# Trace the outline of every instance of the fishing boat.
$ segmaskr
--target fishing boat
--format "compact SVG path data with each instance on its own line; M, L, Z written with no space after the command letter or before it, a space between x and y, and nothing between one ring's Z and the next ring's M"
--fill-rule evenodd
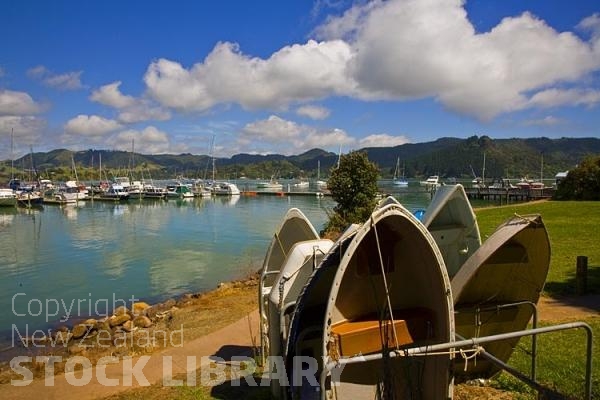
M550 244L545 226L540 215L528 215L526 216L514 216L499 226L493 233L456 273L451 282L454 301L456 333L459 338L473 338L524 330L533 315L533 307L537 302L544 285L550 265ZM499 371L498 367L486 359L479 359L466 363L458 359L455 365L456 376L468 379L475 377L490 378ZM507 362L518 342L518 338L491 342L485 346L485 351L503 362Z
M299 294L313 272L333 245L333 241L327 239L302 241L294 244L287 255L276 277L268 298L268 327L269 355L273 357L283 355L290 320Z
M264 362L269 351L269 339L268 335L269 329L268 298L284 263L293 246L297 243L312 240L318 240L319 236L314 227L303 213L298 208L291 208L286 213L281 223L275 232L266 253L262 266L258 292L260 323L261 345L261 354Z
M449 277L452 278L465 262L481 245L481 238L476 217L463 186L458 184L440 186L436 191L422 218L423 225L428 228L443 256Z
M405 177L404 174L404 167L402 170L402 174L400 174L400 161L398 156L394 173L393 180L393 184L396 186L406 187L408 186L408 182Z
M307 355L319 360L316 389L306 376L299 385L290 387L288 394L293 398L372 399L384 392L388 398L448 398L451 394L451 361L448 354L429 354L424 357L406 356L392 357L390 351L402 351L415 347L448 342L454 338L453 304L449 280L443 258L432 236L422 224L403 205L391 203L375 210L370 219L345 241L334 247L316 270L299 298L290 329L286 357L286 370L291 378L295 375L294 355ZM333 371L343 362L343 370Z

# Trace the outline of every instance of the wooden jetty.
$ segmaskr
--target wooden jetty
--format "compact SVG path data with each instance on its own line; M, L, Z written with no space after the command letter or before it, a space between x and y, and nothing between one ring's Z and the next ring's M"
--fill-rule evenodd
M490 187L486 188L464 188L469 199L473 199L495 201L508 202L506 203L539 200L552 198L556 189L551 187L549 188L493 188Z

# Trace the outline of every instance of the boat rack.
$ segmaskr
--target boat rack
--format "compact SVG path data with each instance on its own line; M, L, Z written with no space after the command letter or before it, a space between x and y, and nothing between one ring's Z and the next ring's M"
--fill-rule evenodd
M485 351L481 345L496 341L523 337L565 330L576 329L585 329L587 337L585 392L584 399L591 400L592 390L592 361L593 333L591 327L583 322L573 322L545 327L528 329L483 337L456 340L452 342L417 347L391 351L388 356L392 358L406 356L427 355L435 352L448 351L452 354L458 349L469 347L475 349L486 358L524 382L539 391L548 390L541 385L527 377ZM345 358L333 361L329 356L325 356L323 369L320 376L320 386L321 398L325 400L326 392L325 384L327 375L334 369L347 365L383 359L383 353L376 354L362 355Z

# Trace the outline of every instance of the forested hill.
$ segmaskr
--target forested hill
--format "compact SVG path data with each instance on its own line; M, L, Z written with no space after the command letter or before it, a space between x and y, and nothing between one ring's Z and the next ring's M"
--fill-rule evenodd
M539 177L542 172L546 178L553 177L557 172L571 169L587 156L600 154L600 138L572 138L550 139L546 138L512 139L492 139L486 136L474 136L466 139L442 138L432 142L406 144L394 147L368 148L362 149L380 169L382 177L391 177L398 159L408 178L421 177L435 174L444 177L470 178L473 173L481 177L485 156L485 176L490 178L497 177ZM206 155L181 154L177 155L146 155L122 151L92 150L74 152L62 149L43 153L33 153L14 161L15 168L32 169L32 164L42 176L49 171L71 169L74 162L78 170L91 170L99 168L100 158L104 169L127 171L133 169L139 172L147 171L155 178L183 175L190 177L212 177L212 159ZM274 154L270 155L237 154L229 158L216 158L215 162L217 178L232 178L244 176L251 178L275 176L285 178L302 176L315 178L319 164L322 177L326 177L329 170L337 163L338 155L318 149L314 149L300 155L288 156ZM11 164L8 159L3 168Z

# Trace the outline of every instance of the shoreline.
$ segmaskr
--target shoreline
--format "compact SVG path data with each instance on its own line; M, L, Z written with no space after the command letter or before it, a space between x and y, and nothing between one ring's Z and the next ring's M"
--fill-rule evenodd
M91 359L93 364L100 358L107 355L121 357L155 353L167 348L184 347L185 342L204 336L207 332L232 319L225 316L218 321L211 321L202 328L202 319L210 317L210 313L196 314L217 307L222 303L227 303L227 299L233 300L237 297L252 300L252 305L245 304L233 314L237 317L240 312L246 314L256 307L256 293L259 276L256 272L240 279L219 283L216 288L205 292L189 293L151 305L144 302L135 302L131 310L122 306L112 311L110 316L104 316L98 319L78 316L69 320L69 326L63 325L44 337L39 334L44 332L38 329L36 337L23 338L29 342L29 346L13 346L12 339L6 344L10 345L0 351L0 384L7 383L14 374L8 364L11 359L18 356L60 356L65 360L74 356L85 356ZM35 378L44 376L32 365ZM55 370L60 371L60 365L56 365Z

